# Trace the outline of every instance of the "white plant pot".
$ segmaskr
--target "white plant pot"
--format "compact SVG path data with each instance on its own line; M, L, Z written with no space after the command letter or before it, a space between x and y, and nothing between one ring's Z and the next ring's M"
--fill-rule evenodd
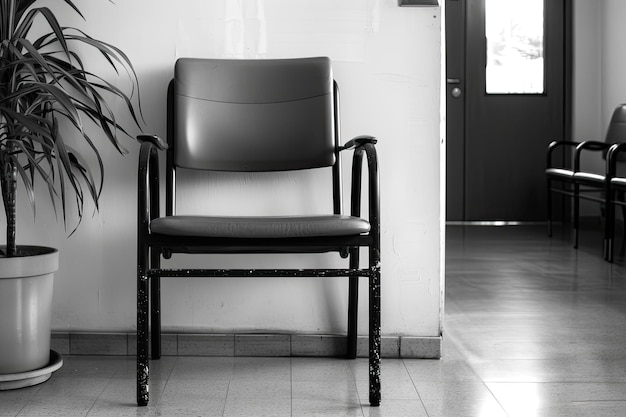
M29 246L36 255L10 258L0 258L0 375L23 373L42 368L49 364L51 356L50 349L51 332L50 327L53 285L53 274L58 268L58 251L53 248Z

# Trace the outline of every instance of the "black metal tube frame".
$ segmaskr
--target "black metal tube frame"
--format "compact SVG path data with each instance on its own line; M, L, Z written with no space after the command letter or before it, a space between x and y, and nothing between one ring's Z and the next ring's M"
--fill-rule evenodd
M380 259L380 204L378 164L375 146L376 138L362 136L352 140L339 150L354 149L352 177L351 215L360 215L362 156L367 155L368 179L369 220L371 229L366 239L347 239L358 243L350 246L350 267L346 270L239 270L227 272L223 270L160 270L160 257L164 248L149 235L149 222L159 216L159 190L158 157L157 150L167 148L159 141L144 140L140 150L138 184L138 206L137 327L137 403L141 406L147 405L149 398L149 368L148 345L149 323L148 313L150 288L152 292L152 318L153 330L160 334L160 305L155 302L160 299L160 276L220 276L225 277L244 276L288 276L301 277L349 276L349 290L351 297L356 297L359 276L369 277L369 388L369 401L372 406L378 406L381 400L380 389L380 351L381 347L380 298L381 266ZM369 246L369 266L367 270L357 269L358 261L358 250L360 246ZM349 312L349 333L356 334L356 307ZM158 358L160 354L160 343L156 346L158 339L153 338L153 357ZM356 352L356 346L349 346L348 356ZM167 211L172 210L172 206L168 204ZM334 186L334 193L337 194L338 188ZM168 238L169 242L168 246L172 244L172 239ZM307 245L317 240L313 239Z

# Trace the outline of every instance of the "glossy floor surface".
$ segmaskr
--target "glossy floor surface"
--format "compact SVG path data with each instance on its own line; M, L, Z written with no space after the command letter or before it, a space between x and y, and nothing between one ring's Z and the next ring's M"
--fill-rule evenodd
M143 409L135 407L134 358L69 356L49 381L36 387L0 393L0 416L328 416L495 417L626 416L626 272L622 247L614 265L601 260L601 240L595 232L584 233L579 251L572 249L568 228L558 231L552 239L547 238L544 227L533 226L497 227L451 227L447 231L447 276L444 356L443 360L383 360L383 403L378 409L367 406L367 361L320 358L218 358L166 357L152 364L151 404Z
M458 415L527 417L626 416L626 270L624 266L623 245L620 239L615 264L610 264L602 260L601 226L592 222L582 229L579 250L572 249L569 227L559 227L552 239L546 238L546 226L482 227L449 227L447 235L447 272L446 337L457 347L469 366L483 384L473 385L475 395L481 392L484 399L494 398L498 404L492 410ZM457 381L459 394L472 386ZM454 391L453 384L445 388Z

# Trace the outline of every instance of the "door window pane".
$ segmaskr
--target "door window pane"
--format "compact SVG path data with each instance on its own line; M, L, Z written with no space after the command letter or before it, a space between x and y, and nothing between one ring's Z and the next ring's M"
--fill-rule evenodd
M487 44L486 81L486 92L492 94L540 94L544 92L544 0L485 0L485 24Z

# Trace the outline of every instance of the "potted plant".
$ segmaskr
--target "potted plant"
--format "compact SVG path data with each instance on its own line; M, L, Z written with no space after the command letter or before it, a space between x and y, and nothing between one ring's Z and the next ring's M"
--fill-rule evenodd
M97 208L103 181L103 162L98 149L100 140L109 141L119 152L126 153L119 140L120 134L129 134L118 123L112 110L107 104L108 99L122 100L134 123L139 126L134 97L137 85L137 77L128 57L119 49L105 42L92 38L80 29L62 26L57 18L59 11L38 5L38 0L0 0L0 183L6 221L6 245L0 246L0 375L20 374L47 366L50 359L50 312L52 288L52 275L58 264L57 250L50 248L16 245L16 198L18 187L25 192L34 207L36 196L43 192L52 199L54 210L61 212L66 225L70 206L77 209L75 228L81 221L85 200L93 200ZM86 68L76 46L96 50L104 63L119 73L120 69L128 75L132 86L127 93ZM74 13L85 19L72 0L58 0L65 14ZM97 162L94 173L87 162L88 157ZM89 130L97 132L90 136Z

